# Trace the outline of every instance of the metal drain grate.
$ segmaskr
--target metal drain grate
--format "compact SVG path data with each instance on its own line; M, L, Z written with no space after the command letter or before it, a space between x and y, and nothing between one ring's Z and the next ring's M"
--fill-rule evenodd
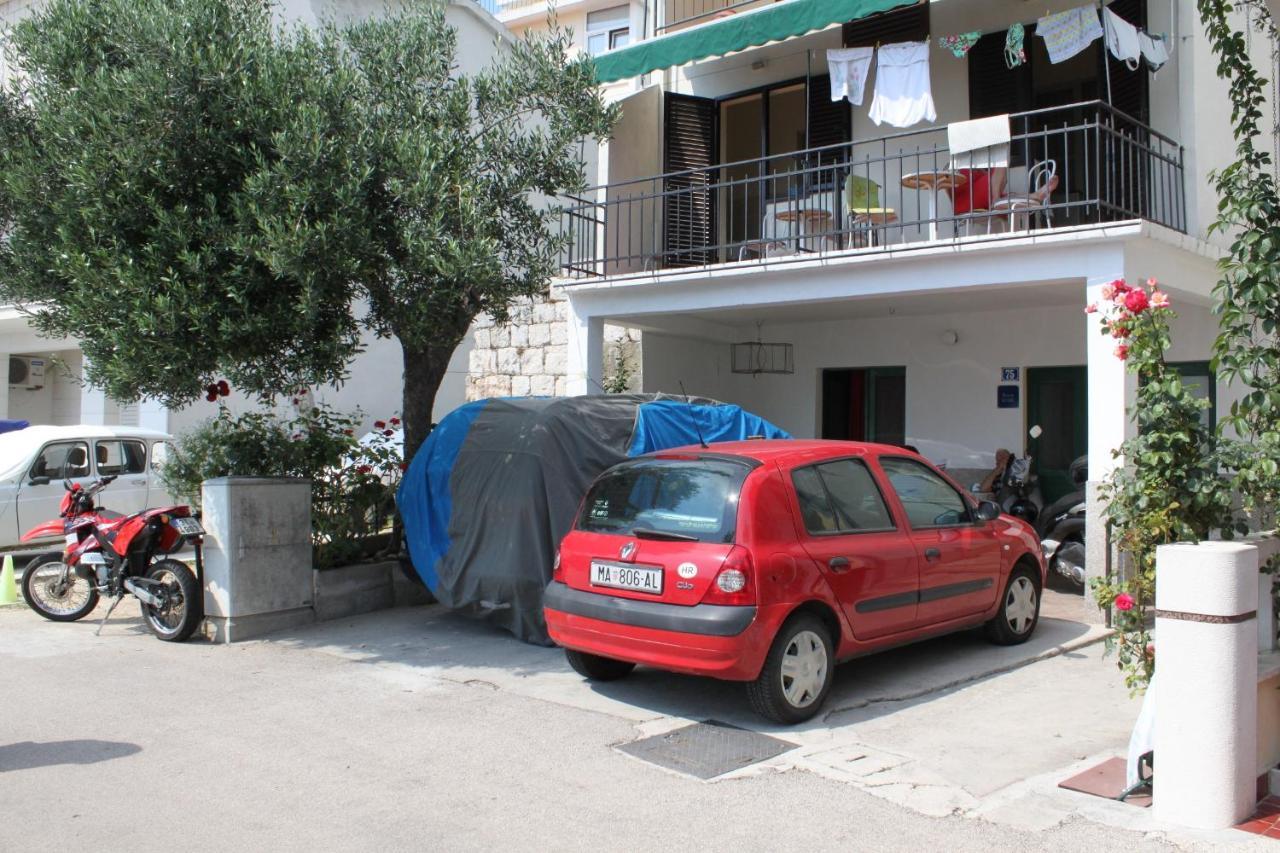
M656 765L704 779L710 779L768 759L795 748L794 744L773 737L719 722L709 720L618 746L619 750Z

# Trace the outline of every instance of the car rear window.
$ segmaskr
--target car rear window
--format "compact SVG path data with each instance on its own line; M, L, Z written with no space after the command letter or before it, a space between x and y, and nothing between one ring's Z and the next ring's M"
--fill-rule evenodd
M695 538L700 542L731 543L736 533L738 501L742 485L750 470L748 464L716 459L682 460L647 459L620 465L602 474L591 487L578 520L578 530L634 536L637 529L664 534Z

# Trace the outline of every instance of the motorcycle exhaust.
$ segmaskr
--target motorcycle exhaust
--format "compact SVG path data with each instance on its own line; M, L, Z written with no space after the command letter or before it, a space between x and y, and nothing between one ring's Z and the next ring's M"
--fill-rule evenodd
M164 603L162 599L155 595L145 586L145 582L139 582L133 578L125 578L123 586L131 593L144 603L153 607L162 607Z

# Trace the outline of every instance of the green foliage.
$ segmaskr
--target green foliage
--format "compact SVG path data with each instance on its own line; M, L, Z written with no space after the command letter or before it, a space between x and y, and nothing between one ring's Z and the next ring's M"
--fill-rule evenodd
M406 450L411 454L429 431L432 402L450 356L478 312L505 321L513 299L545 293L564 243L557 207L539 203L585 184L579 153L581 140L607 136L618 112L602 102L589 57L571 58L571 38L562 30L499 46L499 59L480 72L461 72L458 39L438 0L411 0L370 19L313 28L275 26L267 0L55 0L16 28L11 47L28 80L0 103L0 230L9 236L0 252L0 297L29 305L42 332L84 340L89 379L120 400L152 395L174 405L190 402L211 382L225 376L239 389L268 397L288 388L340 379L363 330L399 339L404 353Z
M389 551L399 547L389 530L389 521L394 512L394 496L402 474L402 454L393 428L378 420L374 435L362 443L354 433L361 418L318 406L287 420L256 412L233 416L227 410L180 437L159 473L171 494L198 507L201 483L207 479L226 476L298 477L312 481L312 532L317 567L340 565L369 555L370 538L385 534L385 541L374 543Z
M628 393L631 389L631 384L635 373L626 356L626 351L623 345L619 344L615 350L611 372L604 380L602 384L602 390L607 394L621 394Z
M1113 608L1115 635L1111 640L1127 685L1134 691L1144 689L1155 669L1148 620L1155 593L1155 549L1165 543L1206 540L1214 533L1230 539L1235 525L1230 482L1219 475L1216 430L1202 418L1209 404L1184 385L1178 372L1167 364L1165 355L1170 345L1170 321L1176 316L1153 279L1143 289L1118 280L1104 289L1104 305L1088 307L1090 312L1103 310L1102 332L1117 341L1115 353L1140 380L1131 416L1138 430L1115 454L1125 462L1100 489L1119 549L1128 559L1128 571L1122 576L1103 579L1092 587L1100 607Z
M1231 24L1230 15L1235 8L1249 8L1260 29L1274 38L1277 30L1266 5L1259 0L1232 3L1225 0L1198 0L1197 6L1218 63L1217 74L1228 81L1236 145L1234 162L1211 176L1219 196L1218 219L1210 228L1231 238L1228 254L1220 262L1222 276L1215 290L1221 329L1215 347L1215 368L1220 379L1238 383L1248 389L1223 421L1242 441L1226 443L1223 450L1224 465L1234 472L1234 485L1263 525L1274 522L1274 507L1280 499L1280 348L1275 337L1280 316L1280 202L1269 153L1254 143L1262 134L1267 81L1259 74L1248 53L1248 36Z

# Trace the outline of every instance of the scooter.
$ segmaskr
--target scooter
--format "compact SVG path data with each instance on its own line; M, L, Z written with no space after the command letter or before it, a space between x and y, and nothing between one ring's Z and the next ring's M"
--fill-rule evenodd
M1069 472L1072 481L1078 488L1053 503L1042 514L1037 530L1045 558L1051 571L1067 579L1080 591L1084 591L1086 558L1085 543L1086 500L1084 486L1088 478L1087 456L1081 456L1070 465Z

